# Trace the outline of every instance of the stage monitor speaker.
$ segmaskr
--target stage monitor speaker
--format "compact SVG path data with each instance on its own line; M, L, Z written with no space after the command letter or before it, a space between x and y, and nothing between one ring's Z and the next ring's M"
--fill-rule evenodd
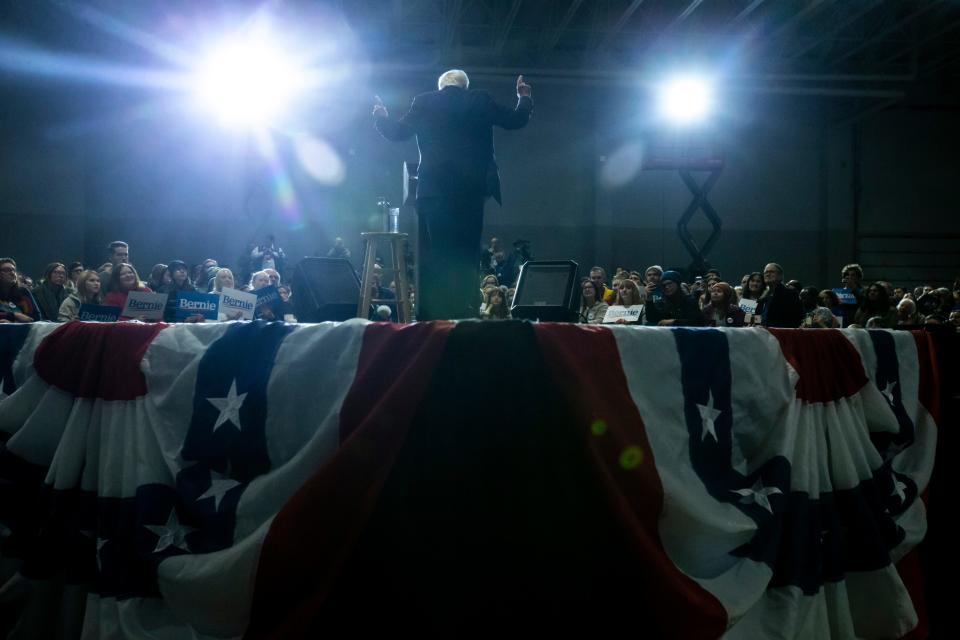
M292 281L292 300L298 322L343 321L355 317L360 293L360 284L359 279L348 259L340 258L305 257L296 265Z
M576 302L578 267L577 262L569 261L528 261L521 267L517 286L511 310L512 317L533 320L567 322L574 320L576 316L574 306Z

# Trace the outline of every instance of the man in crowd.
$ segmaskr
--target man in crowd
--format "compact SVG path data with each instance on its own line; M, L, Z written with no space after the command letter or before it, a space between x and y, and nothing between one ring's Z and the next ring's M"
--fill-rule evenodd
M102 282L108 282L112 269L121 264L131 264L130 259L129 246L126 242L117 240L108 244L108 257L110 265L109 269L102 269L98 274Z
M612 288L608 287L605 281L606 277L606 272L601 266L595 266L590 269L589 276L590 280L594 282L603 292L603 301L608 304L612 304L616 293Z
M841 275L841 284L843 288L849 289L854 297L854 301L847 301L841 300L840 308L844 319L844 327L853 322L853 319L860 305L863 301L864 295L861 283L863 278L863 271L860 265L855 263L851 263L843 267Z
M804 317L804 310L797 291L786 287L783 283L783 269L779 264L769 263L764 267L763 276L767 289L760 303L764 305L760 310L763 326L769 327L796 328L800 326Z
M645 284L647 303L658 303L662 297L662 292L660 284L663 270L659 265L651 265L646 269L645 274L646 284Z

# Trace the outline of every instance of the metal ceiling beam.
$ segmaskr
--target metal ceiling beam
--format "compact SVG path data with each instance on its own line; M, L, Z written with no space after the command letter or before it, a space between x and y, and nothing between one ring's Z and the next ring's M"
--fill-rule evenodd
M747 17L761 5L766 0L753 0L750 5L744 8L732 21L733 25L739 22Z
M542 49L542 53L549 53L557 44L562 35L567 28L582 4L584 0L572 0L558 26L547 38L544 42Z
M667 28L669 30L679 25L691 15L703 2L703 0L692 0L692 2L671 22Z
M495 55L500 55L504 48L511 29L522 4L523 0L513 0L512 5L499 35L495 41L494 50Z
M790 29L800 23L821 8L821 6L828 0L811 0L806 7L792 16L785 22L774 30L772 34L770 34L769 39L774 40Z
M956 20L926 36L922 39L902 49L880 61L880 64L886 64L902 56L917 50L927 43L938 38L952 30L960 26L960 20Z
M836 26L825 36L808 44L798 51L787 57L787 60L793 60L802 56L834 37L846 28L853 24L882 4L883 0L874 0L865 4L859 10L855 12Z
M835 65L848 59L889 34L894 32L913 20L923 15L940 4L942 0L934 0L929 3L921 7L898 22L876 34L852 49L847 51L831 62L831 64Z
M644 0L633 0L617 20L597 47L595 51L600 52L607 48L642 4Z

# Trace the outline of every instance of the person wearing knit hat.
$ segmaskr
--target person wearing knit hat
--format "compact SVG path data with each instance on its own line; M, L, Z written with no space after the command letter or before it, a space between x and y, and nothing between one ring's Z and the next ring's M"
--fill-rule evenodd
M662 291L660 287L660 280L664 270L658 265L651 265L645 271L645 286L647 303L658 303L662 296Z
M662 297L647 304L646 315L648 325L669 326L700 326L703 322L697 302L688 294L684 293L681 287L682 280L679 273L672 270L664 271L660 279L660 287L662 291Z
M732 287L727 282L717 282L710 287L710 302L702 310L703 322L708 326L743 327L746 313L736 305L736 297Z
M167 304L164 313L164 322L176 322L176 305L177 293L181 291L193 292L197 290L189 279L189 271L186 263L180 260L173 260L168 263L166 271L170 278L170 281L162 286L159 292L168 294Z

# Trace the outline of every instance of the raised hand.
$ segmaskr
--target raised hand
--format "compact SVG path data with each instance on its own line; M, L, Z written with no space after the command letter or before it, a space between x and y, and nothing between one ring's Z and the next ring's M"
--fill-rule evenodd
M516 88L518 97L530 97L532 92L531 85L524 83L523 75L519 75L517 79Z

